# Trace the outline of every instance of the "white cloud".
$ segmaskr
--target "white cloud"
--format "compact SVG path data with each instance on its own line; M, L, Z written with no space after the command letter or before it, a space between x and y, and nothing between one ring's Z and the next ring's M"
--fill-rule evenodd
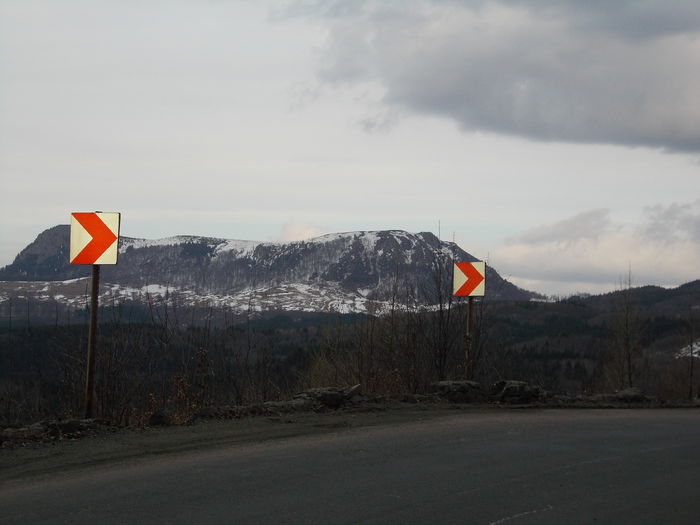
M647 209L641 225L615 223L601 210L584 213L548 226L542 226L516 237L493 252L494 262L498 269L510 274L517 284L550 294L603 291L612 289L620 282L620 278L631 267L634 284L654 284L664 286L675 286L698 278L698 262L700 258L700 243L697 237L697 226L700 221L700 206L695 203L652 207ZM599 233L582 231L581 224L596 224L602 216L604 227ZM672 230L673 235L661 235Z
M276 240L286 242L304 240L319 236L324 232L312 225L299 223L285 223L283 226L281 231Z

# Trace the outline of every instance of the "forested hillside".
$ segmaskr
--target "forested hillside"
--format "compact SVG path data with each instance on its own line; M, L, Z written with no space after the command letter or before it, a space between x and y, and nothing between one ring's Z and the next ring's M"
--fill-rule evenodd
M148 308L102 307L97 370L98 414L115 421L133 422L155 407L165 406L185 415L195 407L217 404L239 404L287 398L304 387L361 385L365 391L380 393L428 393L434 380L465 377L464 335L466 327L466 306L448 298L432 312L398 305L381 316L289 312L230 316L226 311L187 309L176 311L163 305ZM632 386L663 399L686 399L690 393L689 357L678 357L679 350L689 344L692 324L700 322L700 312L691 308L700 293L700 280L672 290L650 287L624 289L604 296L574 297L555 302L475 301L472 360L473 379L488 384L503 379L525 380L551 391L572 395L612 391ZM62 414L79 414L82 407L87 329L84 320L76 324L36 324L21 316L0 331L0 420L12 422Z

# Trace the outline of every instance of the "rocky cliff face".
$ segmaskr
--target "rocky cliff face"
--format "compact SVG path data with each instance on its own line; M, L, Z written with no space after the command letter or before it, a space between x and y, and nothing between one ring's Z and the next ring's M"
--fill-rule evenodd
M205 237L182 236L156 240L121 237L118 265L102 267L102 281L105 289L118 296L132 298L141 293L177 296L184 302L204 304L208 301L238 309L254 301L257 309L366 311L370 302L385 303L395 300L420 305L437 304L440 294L451 294L452 265L453 261L472 261L477 259L453 243L441 241L431 233L414 233L393 230L372 232L366 231L331 234L304 241L277 243L231 240ZM68 264L69 226L61 225L45 231L19 254L12 264L0 270L0 281L50 281L54 283L88 277L89 267ZM486 294L493 299L528 300L538 295L521 289L502 279L494 269L487 267Z

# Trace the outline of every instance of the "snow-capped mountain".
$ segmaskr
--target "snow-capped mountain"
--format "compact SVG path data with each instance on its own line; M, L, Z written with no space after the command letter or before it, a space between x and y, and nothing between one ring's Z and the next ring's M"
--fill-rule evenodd
M383 308L392 302L422 306L432 305L451 293L453 261L472 261L477 259L454 243L442 241L431 233L413 233L391 230L337 233L297 242L260 242L192 236L180 236L154 240L123 237L120 241L118 265L102 265L100 294L103 300L167 300L179 305L226 306L235 311L256 310L279 310L365 312ZM69 226L61 225L44 231L16 257L12 264L0 269L0 301L8 299L12 293L25 294L39 301L48 300L84 306L84 290L90 271L89 267L68 264ZM519 288L501 278L495 270L487 266L486 295L494 299L528 300L538 295Z

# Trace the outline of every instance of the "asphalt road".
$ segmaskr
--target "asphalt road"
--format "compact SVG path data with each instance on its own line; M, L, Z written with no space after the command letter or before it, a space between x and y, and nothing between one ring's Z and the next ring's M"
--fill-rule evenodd
M256 444L241 445L78 472L4 488L0 492L0 523L122 523L359 523L562 524L569 523L700 524L700 410L633 410L522 410L467 413L415 423L384 426Z

